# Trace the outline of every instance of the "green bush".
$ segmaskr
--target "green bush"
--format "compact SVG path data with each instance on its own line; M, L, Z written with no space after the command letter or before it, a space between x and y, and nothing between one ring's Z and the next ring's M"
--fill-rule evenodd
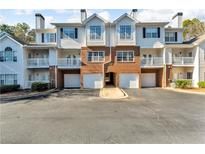
M199 89L200 88L205 88L205 81L200 81L202 82L198 82Z
M49 88L48 83L40 82L34 82L33 84L32 82L31 90L34 91L43 91L48 90L48 86Z
M176 84L176 88L190 88L192 85L192 81L190 80L178 80L174 83Z
M0 86L0 93L5 93L9 92L18 91L20 89L20 85L4 85Z

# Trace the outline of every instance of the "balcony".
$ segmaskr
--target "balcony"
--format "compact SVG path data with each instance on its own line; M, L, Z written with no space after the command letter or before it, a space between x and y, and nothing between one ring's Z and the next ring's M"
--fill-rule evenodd
M189 65L194 65L194 57L173 57L172 60L172 64L175 65L180 65L181 66L186 65L191 66Z
M27 67L30 68L48 68L49 66L49 62L48 58L29 58L27 61Z
M79 58L58 58L58 67L61 68L80 68L81 66L81 59Z
M151 58L142 58L141 61L141 66L144 67L163 67L163 57L153 57Z

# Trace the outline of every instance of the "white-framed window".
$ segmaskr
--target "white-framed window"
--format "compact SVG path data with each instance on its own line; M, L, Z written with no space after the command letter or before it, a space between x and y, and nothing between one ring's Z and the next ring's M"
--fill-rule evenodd
M17 62L17 60L16 51L12 51L14 50L10 47L6 47L4 51L0 51L0 62Z
M52 42L50 43L55 42L56 42L56 34L54 33L46 33L46 36L47 42Z
M87 58L88 62L104 62L105 60L105 52L103 51L89 51L87 55Z
M134 62L134 51L118 51L117 54L117 61L120 62Z
M165 32L165 41L168 42L175 42L175 32Z
M78 37L78 28L74 28L71 27L67 28L61 28L60 31L61 35L60 33L61 37L62 38L68 38L77 39Z
M146 38L158 38L158 29L156 28L146 28L146 34L145 32Z
M17 83L17 74L0 74L0 85L16 85Z
M90 40L97 40L102 39L102 35L101 26L90 26Z
M131 39L131 25L120 25L120 39Z

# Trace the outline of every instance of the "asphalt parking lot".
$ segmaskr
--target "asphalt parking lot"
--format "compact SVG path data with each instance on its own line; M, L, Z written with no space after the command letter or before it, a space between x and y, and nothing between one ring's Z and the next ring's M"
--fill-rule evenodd
M176 92L160 89L143 89L139 91L135 90L125 89L129 96L128 98L117 100L118 99L111 100L98 97L99 90L66 90L55 93L46 98L25 100L4 104L0 104L1 119L0 122L1 133L0 140L1 143L88 143L86 144L93 143L205 143L205 96L193 94L178 93Z

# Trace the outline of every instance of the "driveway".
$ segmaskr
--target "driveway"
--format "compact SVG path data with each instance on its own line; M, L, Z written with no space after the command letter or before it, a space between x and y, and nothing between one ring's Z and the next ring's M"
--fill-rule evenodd
M49 97L36 100L25 100L12 103L0 104L1 114L0 128L1 128L0 143L205 143L205 96L192 94L179 93L161 89L151 89L133 90L123 89L128 93L129 97L124 99L116 100L105 99L98 97L99 90L66 90L53 94Z

